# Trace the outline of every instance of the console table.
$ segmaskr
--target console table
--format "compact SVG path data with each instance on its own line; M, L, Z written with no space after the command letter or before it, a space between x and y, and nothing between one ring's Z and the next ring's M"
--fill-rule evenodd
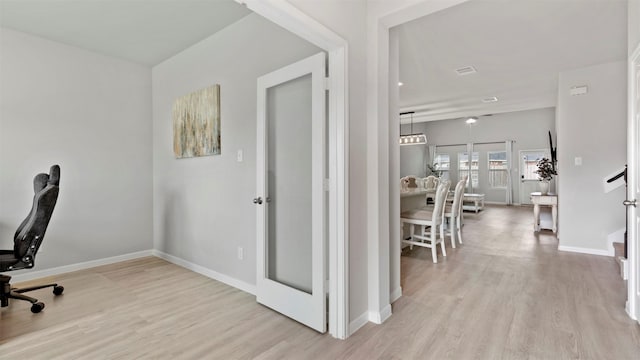
M547 229L551 229L555 233L557 233L557 211L558 197L556 194L548 193L544 195L540 192L534 192L530 194L531 201L534 205L534 231L539 232L541 228ZM550 227L544 224L544 220L541 225L540 216L541 216L540 209L541 204L543 206L551 206L551 222L552 226Z
M485 194L464 193L462 201L463 203L462 209L464 210L475 211L477 214L479 210L483 210L484 206Z

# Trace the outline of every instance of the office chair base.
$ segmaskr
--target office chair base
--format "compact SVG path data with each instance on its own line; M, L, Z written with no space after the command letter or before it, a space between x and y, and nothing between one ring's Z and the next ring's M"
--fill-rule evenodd
M23 293L41 289L51 287L53 287L53 294L57 296L62 294L64 290L64 287L57 284L52 284L40 285L23 288L11 288L9 282L12 277L3 275L0 279L0 307L5 307L9 305L9 299L13 299L27 301L32 304L31 311L34 313L38 313L44 309L45 305L44 303L38 301L38 299L24 295Z

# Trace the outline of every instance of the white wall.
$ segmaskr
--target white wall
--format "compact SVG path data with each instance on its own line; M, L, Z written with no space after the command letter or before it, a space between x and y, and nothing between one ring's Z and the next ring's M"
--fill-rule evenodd
M409 145L405 146L400 146L400 177L411 175L414 175L420 177L425 177L425 165L428 160L428 145ZM402 134L409 134L409 125L405 126L402 126ZM414 133L419 131L417 130L423 126L415 126L418 124L414 124Z
M559 96L557 110L559 185L559 239L561 247L601 251L607 251L607 235L624 227L625 221L625 209L621 204L625 196L623 186L605 195L602 183L603 179L625 165L626 161L627 74L626 61L598 65L559 73ZM569 96L569 88L578 85L588 85L589 94L578 96ZM574 166L575 157L582 157L582 166Z
M152 249L152 236L151 73L149 68L6 29L0 30L0 249L12 248L14 231L29 211L33 194L32 179L37 172L46 172L55 162L61 166L60 196L36 264L36 269L44 269Z
M153 87L154 247L161 251L235 279L249 288L255 284L256 268L256 229L255 206L252 202L256 191L256 89L258 77L293 62L319 52L317 48L253 13L152 69ZM213 84L221 84L221 155L176 160L173 153L171 109L175 98ZM244 260L237 259L237 247L244 247ZM236 162L237 150L244 152L244 162Z
M629 56L640 44L640 0L628 0L628 32Z
M484 142L502 142L506 140L514 140L513 149L513 157L514 161L512 174L513 192L513 203L521 203L519 187L519 168L518 155L520 150L549 149L548 132L550 130L556 147L555 108L544 108L532 110L498 114L487 117L480 117L477 123L469 128L462 119L426 122L414 124L414 130L425 132L429 145L465 144L469 142L479 143ZM487 201L496 202L505 202L505 190L499 189L490 189L481 173L479 192L485 193ZM442 147L437 149L437 153L449 153L452 164L452 171L457 171L457 165L452 163L457 162L457 154L461 151L466 151L464 146L460 147ZM504 144L493 145L478 145L473 149L480 152L480 161L486 166L486 151L504 150ZM406 167L405 162L411 162L406 153L401 152L401 168ZM452 178L457 181L457 175Z

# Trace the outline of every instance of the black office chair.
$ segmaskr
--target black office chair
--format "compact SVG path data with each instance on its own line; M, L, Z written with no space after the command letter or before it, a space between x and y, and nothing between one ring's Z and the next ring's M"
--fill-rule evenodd
M18 228L14 236L14 250L0 250L0 272L32 268L35 261L35 256L42 242L57 200L59 191L60 169L58 165L52 165L49 175L41 173L34 177L34 193L32 209L29 214ZM34 298L22 295L22 293L49 287L53 287L53 293L59 296L65 289L57 284L49 284L19 289L10 287L11 276L0 274L0 303L1 307L9 306L9 299L15 299L28 301L32 303L31 311L38 314L46 305Z

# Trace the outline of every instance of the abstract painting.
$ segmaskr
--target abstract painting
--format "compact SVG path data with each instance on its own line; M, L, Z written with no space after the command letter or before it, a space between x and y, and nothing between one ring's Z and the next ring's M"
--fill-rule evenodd
M174 133L173 145L176 158L183 158L204 156L221 154L220 137L220 87L218 84L199 90L176 99L173 106L172 114Z

